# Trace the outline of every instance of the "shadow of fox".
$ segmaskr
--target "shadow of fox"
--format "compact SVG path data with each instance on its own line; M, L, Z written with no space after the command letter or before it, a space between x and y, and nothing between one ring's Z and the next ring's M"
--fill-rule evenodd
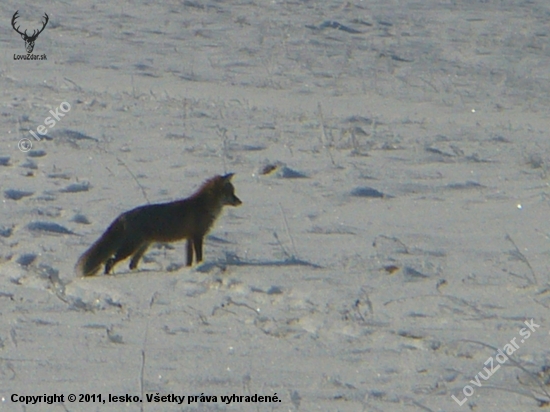
M216 176L208 180L191 196L185 199L167 203L140 206L122 214L114 220L104 233L79 259L75 268L77 275L82 276L94 276L104 263L104 274L109 274L115 265L120 261L132 256L129 266L131 270L136 269L141 258L152 243L157 242L172 242L186 239L187 258L186 265L191 266L193 262L193 251L197 263L202 261L203 255L203 240L225 205L238 206L242 204L241 200L235 195L231 180L234 174L230 173L223 176Z

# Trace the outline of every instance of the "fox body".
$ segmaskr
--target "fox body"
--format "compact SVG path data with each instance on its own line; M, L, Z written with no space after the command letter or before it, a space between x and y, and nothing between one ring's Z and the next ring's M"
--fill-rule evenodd
M109 274L112 268L120 261L132 256L129 267L133 270L137 268L139 261L152 242L171 242L187 239L187 266L191 266L193 262L193 251L198 264L202 260L203 238L210 230L225 205L237 206L243 203L235 194L231 180L233 173L222 176L216 176L208 180L190 197L182 200L166 203L140 206L124 213L115 219L100 238L80 257L76 265L76 273L81 276L90 276L96 274L100 267L105 264L104 273Z

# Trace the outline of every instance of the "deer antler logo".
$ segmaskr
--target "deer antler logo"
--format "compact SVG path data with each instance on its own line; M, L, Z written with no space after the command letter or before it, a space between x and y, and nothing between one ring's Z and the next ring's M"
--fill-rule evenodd
M18 17L18 11L16 11L12 18L12 21L11 21L13 29L18 33L19 33L24 40L27 53L29 54L33 52L35 42L39 34L43 31L47 24L49 20L49 16L45 13L44 18L46 19L43 23L43 27L38 31L34 30L31 36L27 35L27 30L24 32L19 31L19 26L15 27L16 21Z

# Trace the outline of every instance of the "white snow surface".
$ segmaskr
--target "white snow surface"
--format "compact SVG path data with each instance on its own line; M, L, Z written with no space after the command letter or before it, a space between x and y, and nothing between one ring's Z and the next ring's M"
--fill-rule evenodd
M550 65L549 29L550 3L544 0L308 1L200 0L28 3L7 0L1 3L0 96L0 411L537 411L550 402L549 141ZM77 259L120 213L140 205L181 199L193 193L207 177L234 171L233 183L243 206L226 209L205 241L205 262L190 269L185 267L185 242L151 247L136 271L129 271L127 261L117 265L113 275L78 278L73 271ZM44 61L14 60L14 55L26 55L23 41L9 23L18 9L22 28L38 27L45 11L50 23L36 40L34 53L48 55ZM277 396L280 402L222 402L221 396ZM22 404L20 396L64 395L63 402ZM146 395L186 396L183 403L146 401ZM501 365L494 356L514 339L517 347ZM46 121L65 101L70 107L52 128ZM110 402L108 396L138 396L143 402ZM102 395L102 402L78 402L79 394ZM30 133L41 125L49 130L39 142ZM29 138L33 149L22 153L17 142ZM494 373L486 379L492 357Z

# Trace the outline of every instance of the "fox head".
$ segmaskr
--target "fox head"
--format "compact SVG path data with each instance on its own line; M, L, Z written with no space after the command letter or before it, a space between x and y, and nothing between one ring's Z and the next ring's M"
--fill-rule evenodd
M222 200L223 205L240 206L242 202L234 193L235 189L231 182L231 180L235 173L230 173L223 176L217 176L220 180L220 185Z
M207 206L222 210L221 209L222 207L227 205L234 206L238 206L242 204L242 202L235 194L235 189L231 182L231 180L234 174L230 173L223 176L219 175L215 176L204 182L197 192L192 196L210 199L208 200ZM218 209L216 213L220 213Z

